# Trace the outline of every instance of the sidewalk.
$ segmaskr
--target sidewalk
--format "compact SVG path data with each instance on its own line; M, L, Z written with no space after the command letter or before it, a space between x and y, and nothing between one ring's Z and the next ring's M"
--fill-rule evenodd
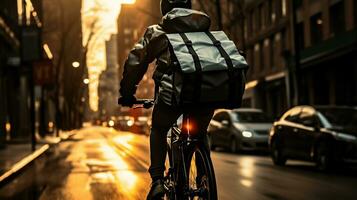
M72 136L75 133L72 131L68 132L61 132L60 137L48 136L37 140L36 150L34 151L31 150L31 143L17 144L6 144L6 147L4 149L0 149L0 186L6 182L9 179L14 176L18 173L25 167L48 150L50 147L50 145L54 145L59 143L60 141L65 140Z

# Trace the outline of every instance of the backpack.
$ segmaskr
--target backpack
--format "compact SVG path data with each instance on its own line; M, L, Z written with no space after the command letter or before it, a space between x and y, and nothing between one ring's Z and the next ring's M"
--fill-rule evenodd
M246 73L248 65L245 59L238 51L233 41L231 41L223 31L214 31L212 32L199 32L181 33L165 34L168 40L171 59L169 72L164 73L160 81L159 94L166 99L166 103L173 106L188 107L197 107L224 108L231 109L240 107L242 102L242 97L245 89L246 77Z

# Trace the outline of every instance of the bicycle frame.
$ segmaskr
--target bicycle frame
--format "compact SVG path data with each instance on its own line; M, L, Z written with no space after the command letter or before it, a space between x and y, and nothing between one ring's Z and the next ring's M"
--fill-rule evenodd
M188 182L187 172L185 160L185 152L186 148L194 148L198 144L199 140L192 138L190 134L190 127L184 128L184 126L190 124L190 119L188 115L184 113L183 117L182 126L183 128L180 129L177 124L174 124L171 129L171 133L168 137L169 155L170 162L170 167L168 171L169 175L165 178L172 176L175 183L177 183L180 181L184 183L183 188L184 191L187 192L188 186L186 183ZM183 173L180 173L179 169L183 169ZM167 189L169 188L167 185Z
M178 123L173 124L167 137L168 151L170 167L167 174L164 178L164 186L166 191L166 195L169 195L169 199L181 199L183 194L183 198L204 195L203 193L208 190L200 188L194 189L190 188L187 167L190 167L190 163L186 163L191 161L194 152L199 151L202 159L202 162L205 163L205 169L209 178L207 183L209 188L208 192L210 195L210 199L217 200L217 195L215 177L212 163L209 154L209 150L205 147L202 148L203 140L193 137L191 130L190 116L186 113L183 116L182 125L180 129L177 124ZM137 105L142 105L142 107L134 107L137 108L144 108L148 109L154 105L154 101L142 99L133 103ZM206 148L208 152L206 152Z

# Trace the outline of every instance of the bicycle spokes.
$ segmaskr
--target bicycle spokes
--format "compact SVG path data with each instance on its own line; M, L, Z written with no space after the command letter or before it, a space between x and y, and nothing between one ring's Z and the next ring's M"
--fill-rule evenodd
M197 152L193 154L190 165L189 174L188 179L189 177L189 199L192 200L204 200L208 199L209 186L208 177L203 166L201 155Z

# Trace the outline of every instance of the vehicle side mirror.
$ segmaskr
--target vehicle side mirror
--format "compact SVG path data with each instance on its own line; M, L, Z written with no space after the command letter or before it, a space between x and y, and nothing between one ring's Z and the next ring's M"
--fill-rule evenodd
M229 124L230 124L228 120L224 120L220 123L224 126L229 126Z

